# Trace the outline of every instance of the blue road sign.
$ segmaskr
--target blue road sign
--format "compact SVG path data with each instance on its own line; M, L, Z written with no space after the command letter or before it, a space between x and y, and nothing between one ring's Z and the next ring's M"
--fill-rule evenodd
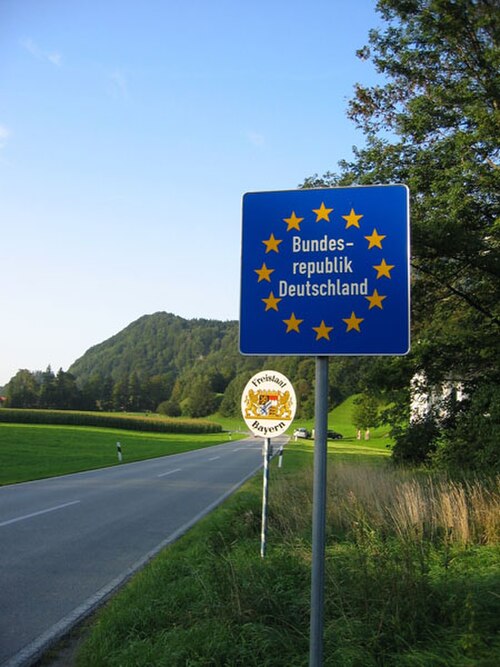
M248 193L243 198L240 340L240 352L251 355L402 355L409 351L409 200L407 187L403 185L374 186Z

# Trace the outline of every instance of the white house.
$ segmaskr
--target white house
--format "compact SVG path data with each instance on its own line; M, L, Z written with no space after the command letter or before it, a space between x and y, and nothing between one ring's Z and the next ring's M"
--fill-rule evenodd
M411 383L410 421L413 422L422 420L431 413L442 419L447 416L447 403L451 397L459 402L468 397L464 390L463 382L453 379L449 379L438 385L429 386L426 376L424 371L420 371L413 376Z

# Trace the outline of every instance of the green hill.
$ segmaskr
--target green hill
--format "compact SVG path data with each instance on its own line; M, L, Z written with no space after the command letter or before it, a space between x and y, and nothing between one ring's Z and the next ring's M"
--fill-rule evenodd
M188 365L204 361L208 356L219 353L221 360L227 358L227 365L230 369L236 360L237 322L199 319L187 320L173 314L162 312L143 316L109 339L92 347L70 366L69 371L75 376L79 383L85 383L96 373L102 376L109 377L116 381L135 373L145 376L151 376L169 373L180 374ZM221 372L227 369L222 367Z
M238 322L201 319L188 320L170 313L158 312L138 319L110 338L92 347L71 365L67 372L61 370L55 375L49 367L46 372L21 370L10 382L7 389L8 405L14 408L30 408L143 411L159 411L169 416L203 417L218 411L225 416L238 415L243 387L255 372L268 368L284 373L294 385L298 400L298 415L307 419L314 415L314 398L315 359L311 357L262 357L242 356L238 349ZM359 390L364 362L358 358L335 359L330 366L330 402L332 406Z
M77 383L99 406L114 409L156 409L161 403L163 412L170 415L204 416L220 409L225 416L239 413L242 389L252 374L267 367L283 372L294 384L299 402L299 412L306 417L313 414L315 361L309 357L245 357L238 352L238 322L201 319L188 320L169 313L159 312L140 318L109 339L91 348L69 368ZM331 403L336 403L357 390L354 371L361 362L355 359L335 360L330 373L332 386Z

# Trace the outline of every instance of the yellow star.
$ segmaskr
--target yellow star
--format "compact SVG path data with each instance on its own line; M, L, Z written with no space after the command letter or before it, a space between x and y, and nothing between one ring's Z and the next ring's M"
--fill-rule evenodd
M287 323L287 328L286 333L288 333L292 331L297 331L295 332L300 333L299 326L303 321L302 319L298 319L296 318L294 313L292 313L289 319L284 319L283 321L286 325Z
M369 306L369 310L373 308L373 307L377 307L381 309L383 309L382 302L383 300L387 298L387 297L383 295L379 295L377 290L375 288L371 296L366 296L365 298L369 301L370 305Z
M258 274L259 277L258 282L262 282L260 281L265 280L271 283L270 274L275 270L267 268L266 264L264 263L263 262L261 269L257 269L253 270Z
M285 218L283 219L287 224L287 231L290 231L292 229L296 229L300 232L300 222L302 222L304 218L298 218L295 213L295 211L293 211L291 216L289 218Z
M318 209L313 209L313 212L317 214L316 221L317 222L318 222L323 219L327 221L329 221L329 215L333 210L333 208L326 208L324 202L322 202L320 208Z
M346 228L346 229L352 226L354 226L358 228L360 227L359 222L359 220L363 217L365 217L361 214L356 214L353 208L351 208L349 215L343 216L342 217L347 221Z
M383 276L387 276L390 280L391 277L390 272L394 267L396 265L387 265L384 258L381 263L381 264L372 266L377 270L377 274L376 278L378 279Z
M328 327L325 323L323 319L318 327L313 327L313 330L316 331L317 335L316 340L320 340L321 338L325 338L326 340L330 340L329 334L333 329L333 327Z
M271 291L268 298L265 298L261 299L266 305L266 307L265 312L266 312L271 309L278 311L278 309L277 304L283 299L279 298L276 298L273 293L272 291Z
M375 247L382 249L382 246L381 242L385 237L386 239L386 235L380 235L378 234L376 229L375 228L370 236L367 236L363 237L368 240L369 244L368 249Z
M347 327L346 332L347 332L354 329L355 330L359 332L360 332L360 328L359 325L363 320L364 322L364 318L357 318L355 315L354 310L351 314L350 318L345 319L344 317L343 320L347 325Z
M282 244L282 240L275 239L274 234L271 234L268 240L264 240L262 241L266 246L266 254L270 252L270 251L274 251L278 253L279 251L278 247L281 242Z

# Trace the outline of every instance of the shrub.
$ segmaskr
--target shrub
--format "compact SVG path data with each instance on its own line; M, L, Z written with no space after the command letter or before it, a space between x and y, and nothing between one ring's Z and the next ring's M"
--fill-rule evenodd
M396 463L409 464L422 464L429 463L434 452L437 446L437 439L439 435L439 429L433 417L430 416L422 420L411 422L408 426L395 436L396 441L392 450L393 459Z
M181 416L181 408L178 402L174 399L169 399L171 400L164 401L158 406L157 411L160 414L165 415L171 417L177 417Z
M473 391L471 397L460 405L449 428L445 429L437 441L436 451L433 457L433 461L437 466L454 472L469 471L500 472L500 458L497 453L500 440L500 388L495 385L485 385Z

